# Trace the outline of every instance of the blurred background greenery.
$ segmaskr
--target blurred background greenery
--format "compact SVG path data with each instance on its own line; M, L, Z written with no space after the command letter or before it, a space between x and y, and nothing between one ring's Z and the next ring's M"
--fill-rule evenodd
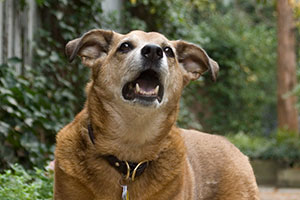
M185 89L181 104L181 111L178 118L178 125L187 128L194 128L215 134L225 135L245 153L253 158L282 160L290 165L300 161L300 141L298 135L286 131L278 130L276 112L276 58L277 39L276 32L276 1L238 0L138 0L123 1L122 11L116 11L106 14L102 7L101 0L35 0L38 6L38 11L42 20L35 33L33 50L34 54L32 65L23 67L21 74L16 73L14 66L20 64L22 59L14 57L9 59L0 65L0 143L0 169L6 169L10 163L19 163L26 168L43 167L47 161L52 160L55 146L55 135L61 128L73 119L83 106L85 98L84 88L89 78L89 71L77 61L75 64L69 64L64 54L64 47L67 42L80 36L87 31L93 28L111 29L123 33L136 29L161 32L170 39L183 39L197 44L203 47L213 59L220 64L220 72L217 82L213 84L208 74L193 82ZM24 9L28 4L27 0L19 0L20 8ZM300 85L293 91L299 96ZM295 16L299 25L298 12L295 8ZM300 53L299 42L297 46L297 55ZM13 169L17 173L19 169L16 165ZM299 67L300 61L298 56L297 62ZM299 38L299 30L296 37Z

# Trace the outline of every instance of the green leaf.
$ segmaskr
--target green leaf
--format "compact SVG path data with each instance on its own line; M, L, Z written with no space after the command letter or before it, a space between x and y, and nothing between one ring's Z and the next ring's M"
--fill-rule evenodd
M27 118L23 121L30 127L31 127L34 121L32 118Z
M13 57L9 58L7 62L14 65L14 64L18 64L22 62L22 59L21 59L17 57Z
M12 90L10 90L0 87L0 94L10 95L14 94L10 91Z
M39 49L37 49L36 52L39 56L43 57L47 56L47 52L43 50Z
M58 20L61 20L62 19L64 15L63 12L57 11L53 13L55 14L55 15Z
M7 98L7 100L11 105L18 106L18 104L16 100L10 96L5 97Z
M6 137L8 136L9 128L10 130L10 125L2 121L0 121L0 132Z
M50 56L50 60L53 62L57 62L59 59L59 58L58 54L57 54L53 52L52 52Z

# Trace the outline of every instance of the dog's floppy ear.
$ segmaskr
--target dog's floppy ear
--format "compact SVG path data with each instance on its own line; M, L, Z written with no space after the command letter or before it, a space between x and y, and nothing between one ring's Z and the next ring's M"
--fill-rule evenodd
M109 49L110 44L112 40L114 32L100 29L95 29L86 33L80 38L75 39L67 43L66 47L65 48L65 53L71 63L78 54L81 58L83 64L89 67L93 67L94 65L95 60L100 58L104 58L107 56Z
M179 63L187 73L187 76L189 80L195 80L199 78L203 73L209 70L211 71L212 79L214 81L216 81L217 75L219 70L219 66L217 62L210 58L204 50L198 46L191 43L186 42L184 41L179 40L175 41L172 41L173 46L175 47L176 51L177 58Z

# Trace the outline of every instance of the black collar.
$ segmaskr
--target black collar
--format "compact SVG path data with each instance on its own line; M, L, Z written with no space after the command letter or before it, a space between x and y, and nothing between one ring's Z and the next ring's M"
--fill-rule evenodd
M124 161L120 160L116 157L112 155L103 156L103 158L113 167L123 175L125 180L130 180L134 181L135 177L137 177L141 175L148 166L149 165L149 161L145 161L138 163L133 162L129 161ZM93 129L91 123L89 123L88 126L88 131L89 137L92 143L95 144L95 137L93 131Z

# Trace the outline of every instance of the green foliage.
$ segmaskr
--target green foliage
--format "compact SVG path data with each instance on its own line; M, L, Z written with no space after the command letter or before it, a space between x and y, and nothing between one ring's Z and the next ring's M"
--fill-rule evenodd
M8 64L4 64L0 65L0 99L1 103L0 112L0 140L2 144L0 147L0 166L3 167L9 163L18 162L28 166L32 165L43 166L45 161L53 158L53 153L55 138L55 133L61 129L64 125L70 121L73 115L72 111L69 107L61 106L66 102L70 102L75 98L65 87L57 88L53 87L48 81L46 77L29 67L26 71L26 76L16 75L15 70L15 63L12 59Z
M207 22L200 24L199 29L206 38L203 47L207 50L208 54L218 62L220 66L220 72L217 82L213 84L207 81L205 87L197 88L205 95L197 98L203 104L212 105L199 112L211 113L205 120L206 127L211 131L221 133L242 131L259 133L263 132L266 128L271 127L275 120L272 116L276 116L275 110L276 98L276 52L273 50L276 49L276 33L274 29L269 28L263 24L254 24L246 13L234 11L223 15L213 15Z
M225 136L234 144L246 155L253 159L263 158L264 152L265 152L271 147L274 142L274 141L268 138L250 135L248 135L242 132L237 133L239 134L233 134Z
M278 161L284 163L288 165L292 165L295 163L300 162L300 140L299 136L295 133L280 130L275 133L269 137L255 136L250 136L245 134L241 132L237 134L227 135L227 138L233 143L244 153L253 159L262 159L267 160L269 159Z
M83 89L89 77L89 70L77 61L74 65L69 64L64 53L65 44L70 41L81 36L81 35L89 30L100 26L107 21L102 12L101 1L94 0L88 1L81 1L49 0L44 0L40 2L41 17L43 21L41 28L37 31L36 36L35 61L34 65L39 66L39 70L47 79L48 84L50 84L52 88L64 88L65 90L64 95L69 95L71 101L68 101L68 109L74 114L80 110L83 104L85 97Z
M155 0L151 1L145 0L139 0L134 3L130 3L128 0L125 4L126 9L130 11L125 17L126 21L134 19L144 22L145 25L144 30L147 31L156 31L161 33L172 39L187 38L191 33L190 29L192 28L192 16L188 14L191 13L191 1L172 0L165 0L167 1L159 0ZM128 30L133 27L124 26Z
M19 165L12 165L11 168L3 172L0 176L0 199L3 200L52 200L53 190L53 174L49 171L45 171L41 169L35 168L35 171L27 171Z

